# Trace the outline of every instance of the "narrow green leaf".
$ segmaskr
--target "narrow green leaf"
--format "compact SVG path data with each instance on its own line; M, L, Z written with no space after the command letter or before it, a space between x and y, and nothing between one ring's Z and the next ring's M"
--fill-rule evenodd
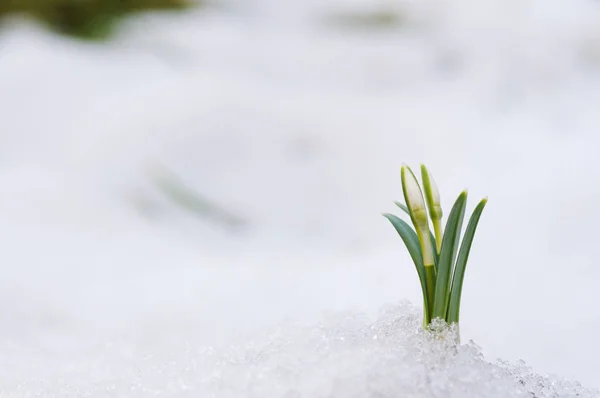
M460 230L465 209L467 196L467 192L463 191L458 197L454 205L451 210L443 236L439 259L434 304L432 314L432 319L441 318L445 320L448 306L448 300L450 285L452 279L453 263L455 255L456 240L460 238Z
M179 177L163 165L153 165L150 171L150 176L155 186L169 199L174 203L184 209L198 216L204 217L220 223L227 227L234 228L242 227L246 222L245 220L218 205L199 192L186 185Z
M395 204L400 208L407 214L410 216L410 212L407 206L398 201L394 201Z
M453 280L453 276L455 272L456 264L456 257L458 252L458 248L460 243L461 235L466 207L466 198L465 200L465 206L463 206L462 210L459 217L458 224L456 228L456 235L453 248L451 260L450 262L451 266L451 272L449 275L448 286L446 292L445 306L446 310L445 317L447 313L452 287Z
M396 216L388 213L382 215L389 220L402 239L417 269L420 279L424 282L425 278L424 267L420 245L417 235L410 225L403 220Z
M410 216L410 212L406 205L402 204L401 202L395 201L394 200L394 204L404 211L406 214ZM437 272L437 266L439 258L439 256L437 250L435 250L434 253L434 264ZM432 242L433 247L437 247L436 239L433 233L430 230L430 238Z
M427 298L426 277L425 268L423 262L420 244L417 234L408 223L396 216L388 213L382 215L389 220L403 241L415 265L418 274L422 289L424 304L425 317L429 323L429 313L428 309L429 305Z
M455 323L459 322L460 303L465 270L469 255L472 243L480 217L487 202L487 198L483 198L476 207L471 216L468 224L465 233L459 252L454 275L447 317L447 323Z

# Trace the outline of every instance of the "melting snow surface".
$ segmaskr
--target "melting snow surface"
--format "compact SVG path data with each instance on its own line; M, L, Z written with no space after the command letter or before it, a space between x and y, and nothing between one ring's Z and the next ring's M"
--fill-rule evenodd
M437 397L476 398L487 397L502 398L595 398L600 396L600 391L583 388L579 383L538 375L523 363L488 362L472 342L455 345L456 328L435 336L420 330L420 312L406 302L384 307L375 319L356 312L329 313L316 326L288 322L254 339L247 338L242 344L214 348L175 344L164 352L131 350L131 342L121 341L103 347L100 356L91 361L71 362L66 375L56 371L49 379L40 378L14 386L14 393L7 396L34 397L163 397L334 398L360 398Z

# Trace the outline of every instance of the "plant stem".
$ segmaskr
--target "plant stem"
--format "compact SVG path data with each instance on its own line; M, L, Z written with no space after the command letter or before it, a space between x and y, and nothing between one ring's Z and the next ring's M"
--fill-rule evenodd
M433 224L436 242L436 248L438 255L440 254L443 237L442 231L441 220L439 219L435 219L431 221L433 222Z
M431 320L434 306L436 286L436 281L437 275L434 258L433 254L434 250L432 242L430 238L430 233L429 228L425 225L417 225L416 226L418 238L420 242L424 267L425 271L427 301L428 303L428 324Z
M429 305L427 313L427 324L429 324L432 319L433 307L435 299L436 272L433 264L428 264L430 265L425 265L426 287L427 301Z

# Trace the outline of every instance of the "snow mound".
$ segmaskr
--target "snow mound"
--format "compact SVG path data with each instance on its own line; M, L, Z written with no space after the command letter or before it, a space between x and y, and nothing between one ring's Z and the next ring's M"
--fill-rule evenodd
M493 364L485 361L478 347L471 342L458 346L453 343L456 330L446 332L441 339L421 330L421 314L408 303L385 307L373 323L364 315L349 313L330 316L314 327L281 327L267 339L248 347L238 347L225 357L215 356L215 368L203 383L215 397L302 397L321 398L476 397L538 397L600 397L600 392L584 388L578 383L537 375L523 363L515 364L500 362Z
M383 308L374 321L362 313L337 313L326 316L316 325L285 323L256 339L249 339L242 344L218 348L192 348L189 342L179 342L182 346L174 350L161 345L148 352L147 348L132 351L130 341L105 346L101 353L78 364L69 363L64 374L21 384L16 388L19 397L49 396L56 397L198 397L323 398L498 397L517 398L572 397L585 398L600 397L600 392L584 388L578 383L536 374L523 363L516 364L487 362L477 346L472 343L457 346L453 344L455 329L438 338L421 331L419 311L407 302Z

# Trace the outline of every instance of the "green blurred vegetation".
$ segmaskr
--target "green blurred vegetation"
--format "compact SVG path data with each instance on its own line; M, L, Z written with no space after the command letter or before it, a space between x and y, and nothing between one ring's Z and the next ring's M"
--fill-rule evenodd
M246 225L247 221L238 215L227 210L195 189L187 185L173 172L163 165L154 165L150 171L150 177L153 184L169 201L189 213L227 228L231 230L237 230ZM141 210L147 212L148 208L147 203L140 203L138 199L136 206ZM145 206L143 210L140 205Z
M123 17L136 12L166 10L179 10L191 7L192 0L0 0L0 21L8 16L19 14L32 17L57 32L80 38L98 40L106 39L114 30L115 24Z
M388 8L383 8L383 9L367 11L341 12L331 15L327 18L328 22L341 27L350 28L375 29L393 28L404 25L406 21L404 15L398 11Z

